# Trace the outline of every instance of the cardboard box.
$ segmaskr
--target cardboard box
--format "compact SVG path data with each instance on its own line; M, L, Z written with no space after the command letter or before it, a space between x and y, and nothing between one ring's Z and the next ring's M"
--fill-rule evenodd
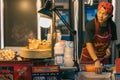
M31 80L31 66L27 64L21 64L23 65L17 64L19 65L14 65L14 79L17 80Z
M32 69L32 80L59 80L59 66L33 66Z
M18 63L13 61L14 62L10 61L5 61L7 62L2 62L2 64L0 66L0 80L31 80L31 68L32 64L27 63L19 62Z
M14 67L12 66L0 66L0 80L14 80Z

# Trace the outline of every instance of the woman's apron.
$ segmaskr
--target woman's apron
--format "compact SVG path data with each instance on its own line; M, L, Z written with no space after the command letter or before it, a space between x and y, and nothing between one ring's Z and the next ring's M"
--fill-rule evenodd
M103 58L106 54L106 50L108 47L110 43L111 39L111 33L110 35L111 32L110 25L108 25L108 32L107 32L102 36L99 35L99 23L95 20L97 19L94 19L95 23L95 32L93 46L95 51L95 55L96 54L98 58ZM94 63L93 59L91 58L88 51L86 47L82 49L82 51L80 59L80 63L90 63L90 64ZM108 59L106 58L101 61L103 64L108 64Z

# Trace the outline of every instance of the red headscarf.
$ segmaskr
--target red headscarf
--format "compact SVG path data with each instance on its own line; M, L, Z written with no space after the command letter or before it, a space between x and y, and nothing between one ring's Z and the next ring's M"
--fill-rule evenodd
M101 2L100 2L98 6L98 10L102 9L100 8L103 7L105 9L108 14L112 14L113 10L113 5L109 2L103 1Z

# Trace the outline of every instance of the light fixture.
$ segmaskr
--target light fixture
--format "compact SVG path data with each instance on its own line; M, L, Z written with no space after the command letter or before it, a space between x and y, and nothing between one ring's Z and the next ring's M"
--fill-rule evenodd
M47 28L49 28L51 26L52 20L53 19L42 17L40 17L40 24L39 22L40 26L40 27Z
M37 11L42 14L46 15L50 17L52 17L52 11L54 11L61 20L65 25L70 32L74 35L76 34L76 31L71 28L69 24L60 13L58 9L55 7L53 9L51 4L53 3L49 0L47 1L46 1L45 5L41 10Z
M44 5L42 9L38 11L40 13L47 16L52 17L52 13L51 10L52 6L52 2L49 0L47 0Z
M54 11L55 13L65 25L66 28L67 26L67 28L73 36L74 37L75 42L76 40L75 39L77 39L76 36L76 31L73 29L72 29L70 25L64 18L60 13L59 10L54 6L53 8L51 0L47 0L43 8L41 10L37 11L42 14L46 15L50 17L53 17L52 14ZM78 65L76 56L72 56L74 57L74 61L73 59L74 63L74 67L75 65L78 69L79 71L79 66ZM73 51L74 55L76 55L77 54L75 50L76 50L76 46L78 45L74 44L74 53Z
M40 16L40 27L47 28L49 28L50 27L52 22L52 17L51 19L52 14L50 10L52 6L51 3L52 5L51 1L46 1L42 9L37 12L41 13ZM50 16L50 17L49 18L49 16Z

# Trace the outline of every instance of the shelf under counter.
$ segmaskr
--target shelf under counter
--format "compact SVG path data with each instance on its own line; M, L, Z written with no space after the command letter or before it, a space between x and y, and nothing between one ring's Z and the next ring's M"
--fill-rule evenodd
M77 67L68 67L60 66L60 69L63 70L71 70L76 71L77 69Z
M31 64L31 61L27 60L23 61L25 60L21 61L0 61L0 64Z
M78 67L68 67L60 66L60 75L61 79L65 80L63 79L68 80L78 80L77 77L78 79L77 73L78 75L77 68Z
M102 72L101 74L97 74L94 72L79 72L78 75L79 79L77 80L111 80L112 78L112 73L108 72Z

